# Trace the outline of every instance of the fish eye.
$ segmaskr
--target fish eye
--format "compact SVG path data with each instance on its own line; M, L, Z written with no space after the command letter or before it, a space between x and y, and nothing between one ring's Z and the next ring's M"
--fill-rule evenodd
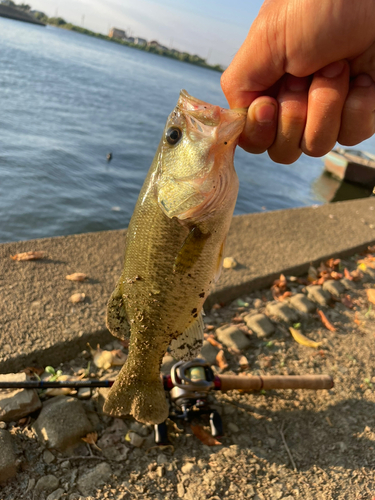
M167 142L171 145L175 145L181 139L182 135L182 130L177 127L171 127L167 130L166 134L166 138Z

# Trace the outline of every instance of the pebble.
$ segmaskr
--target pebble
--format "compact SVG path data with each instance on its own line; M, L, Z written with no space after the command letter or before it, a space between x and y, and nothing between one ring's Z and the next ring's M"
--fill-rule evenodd
M311 285L306 288L308 298L312 300L322 306L327 306L331 299L331 295L327 291L323 290L321 286L319 285Z
M181 467L181 472L184 474L193 474L199 472L199 471L198 467L194 464L190 462L188 462Z
M216 357L219 351L219 349L211 344L211 343L205 340L203 343L201 351L200 356L204 358L210 365L215 364L216 360Z
M357 288L355 284L356 283L352 281L347 278L343 278L339 281L344 285L345 289L350 290L356 290Z
M65 492L64 489L60 488L58 488L49 495L48 496L46 500L60 500L62 496L63 496Z
M0 420L8 422L18 420L41 408L42 405L37 392L35 389L16 389L14 390L0 391ZM0 382L26 382L28 379L26 373L10 373L8 374L0 374Z
M78 389L78 395L77 393L78 399L86 400L91 398L91 388L89 387L82 387Z
M260 299L259 298L255 298L253 302L253 304L254 308L259 309L264 306L265 303Z
M6 429L7 427L7 426L6 422L0 421L0 429Z
M39 440L50 448L54 448L59 450L63 450L80 442L80 439L93 430L92 425L87 416L80 400L70 397L59 396L47 401L43 404L43 408L33 426Z
M51 463L55 460L55 456L48 450L44 450L43 455L43 460L46 464L50 464Z
M226 325L216 330L216 334L220 342L224 343L228 347L234 348L240 350L246 349L246 348L250 347L251 343L244 333L237 327L233 325Z
M137 448L141 447L145 439L138 434L133 431L131 431L130 433L129 431L130 443L131 445L137 447Z
M59 481L58 478L51 474L50 474L43 476L38 480L36 484L35 489L36 492L41 492L43 491L48 492L47 493L57 489L59 485Z
M267 310L268 314L274 316L278 319L284 321L288 323L293 323L297 321L298 317L295 311L289 307L285 303L279 302L272 302L267 305Z
M230 431L234 433L236 433L240 431L240 428L234 423L233 422L229 422L227 425L227 426L229 430Z
M310 300L302 293L299 293L290 298L289 303L289 304L297 310L303 313L311 313L315 312L316 308L315 304Z
M167 456L163 454L159 454L157 458L157 464L160 465L161 465L169 463L169 460Z
M183 484L184 483L178 483L177 486L177 493L180 498L183 498L185 494L185 488Z
M165 468L163 464L162 466L158 466L156 470L158 477L163 477L165 474Z
M256 314L254 315L248 315L244 317L244 319L248 327L256 334L258 338L265 338L270 336L274 333L275 329L274 325L272 323L266 315L262 314Z
M223 259L223 267L227 269L234 268L237 266L237 262L235 258L231 257L227 257Z
M6 430L0 430L0 483L9 479L16 475L17 470L16 465L16 458L13 447L13 442L11 434Z
M345 287L340 281L332 280L328 280L323 283L323 290L328 292L332 295L338 298L339 298L341 294L345 291Z
M101 484L106 483L109 479L112 473L111 468L108 463L104 462L99 464L92 469L87 473L78 479L77 485L80 492L84 495L89 495L92 490Z

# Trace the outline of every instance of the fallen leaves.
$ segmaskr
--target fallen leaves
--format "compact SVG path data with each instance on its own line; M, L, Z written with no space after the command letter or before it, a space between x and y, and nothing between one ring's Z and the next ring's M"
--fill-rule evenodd
M83 439L81 440L93 446L98 450L101 451L101 448L98 447L96 443L98 439L98 435L97 432L90 432L92 433L88 433L85 437L80 438Z
M329 330L333 332L337 330L336 329L330 322L323 312L322 310L317 309L317 312L324 326Z
M282 273L279 278L280 279L275 280L271 288L272 294L274 299L277 300L282 301L291 296L293 296L291 292L287 290L287 280L286 278Z
M79 303L84 301L86 296L85 293L81 292L71 295L69 300L73 303Z
M221 445L222 443L212 436L206 431L205 431L203 427L199 425L191 425L191 428L194 435L204 444L208 446L210 446Z
M371 302L373 304L375 304L375 289L368 289L366 290L368 301Z
M19 253L12 256L10 256L12 260L19 261L28 261L41 259L45 257L46 253L43 251L28 251L30 252Z
M326 281L331 279L338 280L343 278L343 274L335 269L341 263L340 259L331 258L324 263L322 261L317 269L311 265L308 271L308 280L310 284L317 285L322 285Z
M216 362L220 369L224 370L228 368L228 366L229 366L225 357L224 350L221 350L217 353L216 358Z
M317 348L322 344L322 342L318 342L311 340L303 335L301 332L296 329L292 327L288 328L294 339L295 340L300 344L308 347Z
M98 345L96 350L92 349L88 343L93 359L93 363L99 368L106 370L113 366L122 366L126 361L127 355L123 353L120 349L110 351L106 350L102 350L99 345Z
M204 338L212 345L215 347L216 347L221 350L223 349L223 345L215 339L213 335L211 334L204 334Z
M88 276L86 274L82 273L79 273L77 272L66 276L66 279L72 281L78 281L80 282L86 280Z
M353 309L354 305L351 299L350 295L345 295L345 296L341 298L341 301L344 306L350 309Z

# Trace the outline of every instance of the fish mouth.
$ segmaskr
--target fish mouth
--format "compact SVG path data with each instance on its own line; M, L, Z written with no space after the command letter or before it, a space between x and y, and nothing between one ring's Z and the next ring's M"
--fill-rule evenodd
M192 128L204 135L211 136L214 128L216 132L217 138L220 142L233 143L237 144L237 140L243 129L245 124L247 113L247 108L230 109L222 108L220 106L207 103L192 96L185 90L181 90L179 99L177 105L178 110L182 112L187 119L188 128Z

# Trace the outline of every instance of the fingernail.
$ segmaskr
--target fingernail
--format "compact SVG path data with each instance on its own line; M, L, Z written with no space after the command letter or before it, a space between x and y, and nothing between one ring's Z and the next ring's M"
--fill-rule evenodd
M255 117L257 122L264 124L268 123L272 123L275 119L276 111L276 106L270 103L266 103L268 104L259 104L255 109Z
M342 72L344 68L344 62L342 61L338 61L328 65L322 69L321 68L321 73L323 77L330 78L334 78L340 75Z
M296 92L306 90L308 87L308 79L306 78L302 78L296 77L292 75L288 75L287 79L286 80L286 88L291 91Z
M372 79L369 75L365 74L361 74L363 75L359 75L354 81L354 85L357 87L369 87L374 83Z

